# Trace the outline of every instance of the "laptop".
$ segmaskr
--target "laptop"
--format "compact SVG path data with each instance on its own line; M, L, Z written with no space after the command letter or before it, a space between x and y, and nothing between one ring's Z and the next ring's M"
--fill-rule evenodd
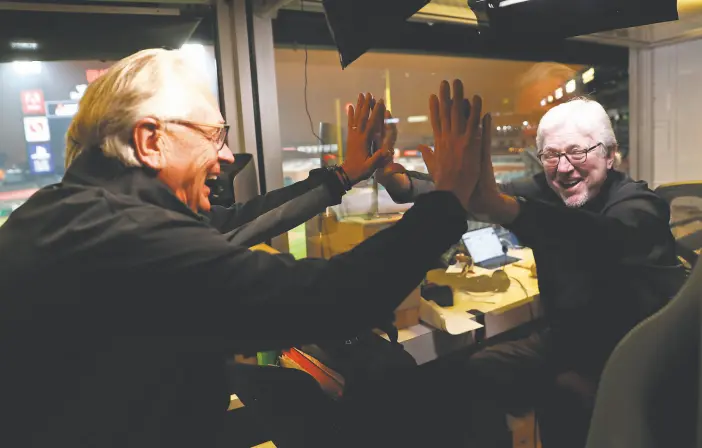
M466 233L462 236L462 240L465 246L472 258L475 265L487 269L495 269L521 260L505 254L503 250L503 246L493 227L486 227L480 229L472 230Z

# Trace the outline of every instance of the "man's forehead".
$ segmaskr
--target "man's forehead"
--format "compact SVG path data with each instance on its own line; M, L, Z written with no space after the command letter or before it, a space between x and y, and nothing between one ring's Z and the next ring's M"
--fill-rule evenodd
M566 149L585 146L589 145L593 140L592 132L587 131L581 127L567 124L559 126L555 126L545 131L543 142L544 149Z
M221 112L220 112L218 103L212 94L208 92L204 92L193 95L193 106L191 116L190 118L196 121L200 121L206 123L224 123Z

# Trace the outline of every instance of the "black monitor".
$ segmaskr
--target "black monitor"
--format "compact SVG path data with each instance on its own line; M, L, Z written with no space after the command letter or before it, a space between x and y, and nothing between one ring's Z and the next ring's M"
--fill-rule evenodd
M339 52L341 65L345 68L372 47L380 35L396 32L405 22L409 18L431 1L429 0L322 0L328 25Z
M470 7L476 15L484 43L515 49L527 48L544 43L552 44L566 38L599 32L669 21L678 19L676 0L465 0L466 8ZM427 4L430 0L323 0L327 23L339 52L342 68L346 67L367 51L389 36L401 35L406 21Z
M479 24L485 32L485 37L495 39L507 44L522 44L537 41L560 39L606 31L669 21L678 20L677 0L467 0L467 4L475 12Z

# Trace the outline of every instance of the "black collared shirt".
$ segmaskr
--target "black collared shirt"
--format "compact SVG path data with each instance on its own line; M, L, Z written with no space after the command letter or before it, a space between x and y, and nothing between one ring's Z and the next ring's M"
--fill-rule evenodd
M216 434L229 400L224 374L224 359L233 353L271 349L329 338L347 338L383 322L396 306L419 284L428 268L465 230L465 212L452 194L438 192L417 203L393 228L383 231L347 253L328 260L300 259L247 250L247 246L282 228L290 212L290 200L318 189L333 203L341 198L323 179L266 196L230 210L216 209L205 219L181 203L153 174L142 168L128 168L94 150L85 152L74 161L61 184L44 187L13 213L0 230L0 360L0 409L6 420L0 436L2 446L121 447L206 447ZM264 231L255 234L259 223Z

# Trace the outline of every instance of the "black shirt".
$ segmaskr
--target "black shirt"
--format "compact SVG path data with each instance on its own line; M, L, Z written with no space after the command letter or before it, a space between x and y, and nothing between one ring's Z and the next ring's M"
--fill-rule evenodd
M230 399L224 376L224 358L234 353L283 347L328 338L347 338L385 321L399 303L418 285L434 261L466 230L465 213L455 196L440 191L422 199L392 228L381 232L345 254L327 260L309 259L295 261L288 256L249 251L246 247L305 219L310 210L322 211L324 204L301 204L299 215L288 206L304 195L327 195L327 202L340 202L341 192L322 175L231 209L214 208L206 219L191 211L147 169L126 167L93 149L76 158L61 183L41 189L11 215L0 231L0 359L0 407L5 423L0 434L3 446L64 447L206 447L216 435Z
M553 334L554 345L565 367L599 371L615 344L637 323L653 311L644 303L647 286L654 287L652 276L667 275L666 267L677 266L674 239L669 227L670 212L667 203L650 190L644 182L635 182L622 173L611 170L598 195L580 208L569 208L548 185L543 173L532 178L505 185L503 189L506 193L527 198L516 220L508 226L525 245L532 248L537 266L540 297Z
M516 220L507 227L514 232L523 244L532 248L537 266L541 301L561 368L574 368L598 373L615 344L637 323L654 311L667 297L649 299L650 295L669 295L667 291L659 292L659 277L665 277L678 268L674 239L669 228L670 210L666 202L649 189L645 182L637 182L620 172L610 170L599 194L580 208L569 208L549 186L543 173L500 186L508 194L526 199ZM397 202L407 202L432 190L431 178L421 173L409 172L413 191L404 194L390 193Z

